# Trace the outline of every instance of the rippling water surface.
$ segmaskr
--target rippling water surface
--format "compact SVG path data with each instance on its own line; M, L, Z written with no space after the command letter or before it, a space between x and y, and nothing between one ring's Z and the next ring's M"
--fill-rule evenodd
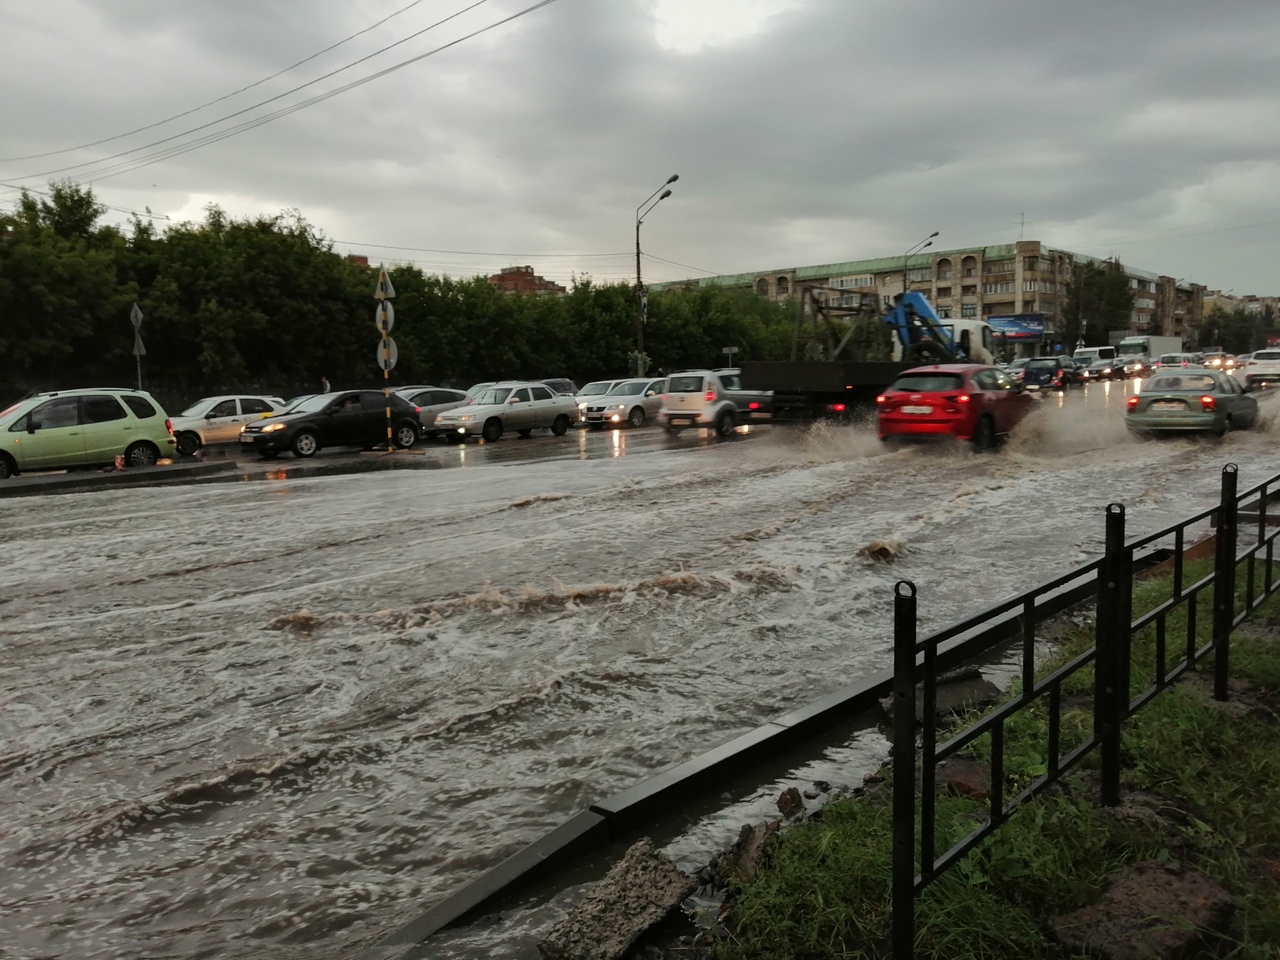
M941 625L1098 553L1105 502L1127 502L1135 531L1163 525L1215 498L1220 464L1235 459L1247 485L1278 469L1267 429L1212 442L1135 443L1125 436L1114 390L1049 401L1000 456L920 449L887 453L862 429L777 430L719 445L600 460L547 460L294 481L156 488L0 501L0 803L0 942L9 957L145 958L330 958L353 954L583 807L888 663L892 581L905 576L918 582L926 625ZM676 857L697 862L721 836L703 823L669 846ZM876 539L901 540L907 553L890 568L858 558L857 549ZM835 751L818 770L834 770L848 759Z

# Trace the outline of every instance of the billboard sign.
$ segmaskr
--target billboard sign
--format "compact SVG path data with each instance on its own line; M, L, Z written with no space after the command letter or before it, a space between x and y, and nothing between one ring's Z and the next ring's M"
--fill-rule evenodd
M991 316L986 318L995 337L1011 340L1042 340L1046 333L1046 318L1044 314L1019 314L1017 315Z

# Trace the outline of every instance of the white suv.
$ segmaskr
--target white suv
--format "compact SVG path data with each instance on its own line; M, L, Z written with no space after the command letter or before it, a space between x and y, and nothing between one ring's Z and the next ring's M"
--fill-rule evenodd
M1233 376L1247 388L1280 383L1280 348L1265 348L1255 352L1232 372Z
M731 436L739 424L756 420L767 420L771 415L771 394L743 391L738 370L691 370L674 374L668 377L659 418L669 433L686 427L711 428L721 437Z

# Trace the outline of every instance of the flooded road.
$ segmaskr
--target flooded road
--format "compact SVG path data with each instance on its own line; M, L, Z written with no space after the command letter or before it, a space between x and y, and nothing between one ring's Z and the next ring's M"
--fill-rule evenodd
M886 453L866 428L765 429L727 443L665 438L657 430L428 450L442 468L74 494L0 502L0 700L4 739L0 761L0 941L10 957L326 959L351 955L587 805L888 664L892 583L903 576L917 581L926 626L942 625L1099 553L1106 502L1127 503L1132 534L1164 525L1215 500L1222 463L1237 461L1246 487L1280 467L1270 426L1220 441L1133 442L1122 426L1124 384L1104 384L1046 400L1000 455L917 448ZM697 868L721 839L694 826L673 849ZM871 540L901 540L907 551L893 567L872 565L855 554ZM578 445L619 444L619 455L581 455Z

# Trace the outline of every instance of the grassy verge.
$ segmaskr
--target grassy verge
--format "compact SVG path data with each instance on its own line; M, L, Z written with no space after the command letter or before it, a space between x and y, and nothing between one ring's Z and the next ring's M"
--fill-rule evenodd
M1021 808L1003 827L924 891L917 903L916 946L919 958L1058 958L1066 955L1042 933L1045 920L1096 900L1116 870L1150 859L1178 861L1220 883L1237 901L1234 942L1221 955L1246 960L1280 957L1280 727L1262 711L1226 708L1211 701L1210 663L1204 663L1187 681L1165 690L1125 723L1123 797L1145 797L1161 815L1146 817L1100 808L1090 783L1097 750L1062 784ZM888 952L891 816L886 792L829 802L820 817L783 832L756 878L732 890L731 934L714 948L721 960L883 957ZM1232 636L1231 675L1262 691L1280 691L1280 604L1270 604ZM1043 702L1018 714L1006 727L1006 797L1044 771L1047 728ZM1064 689L1063 754L1092 730L1092 666L1077 672ZM939 796L937 823L939 852L971 831L986 813L986 805L962 796ZM1150 686L1156 670L1155 627L1133 640L1132 696ZM1170 596L1171 580L1162 578L1134 585L1135 618ZM1185 657L1185 612L1168 617L1166 663L1170 669ZM1068 636L1046 672L1093 645L1091 628ZM1202 596L1196 632L1201 645L1208 639L1210 594ZM990 743L979 739L971 753L984 760ZM1188 583L1208 568L1188 565Z

